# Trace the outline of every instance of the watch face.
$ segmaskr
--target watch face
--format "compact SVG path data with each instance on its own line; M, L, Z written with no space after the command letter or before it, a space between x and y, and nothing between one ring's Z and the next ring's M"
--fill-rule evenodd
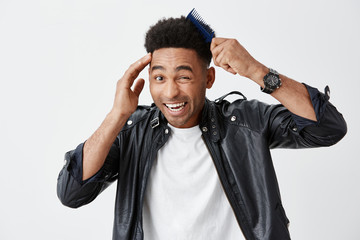
M275 75L270 75L267 79L267 81L266 81L269 87L272 88L276 88L278 86L279 82L279 81L278 77L274 76Z
M271 69L269 69L269 73L265 75L263 81L264 79L264 88L261 88L261 89L263 92L271 94L274 90L278 89L281 85L281 80L279 75L275 70Z

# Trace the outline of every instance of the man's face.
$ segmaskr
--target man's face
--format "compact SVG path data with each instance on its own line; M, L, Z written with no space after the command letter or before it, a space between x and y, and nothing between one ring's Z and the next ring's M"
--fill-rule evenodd
M187 128L192 127L198 124L200 120L202 110L204 105L206 88L211 88L214 81L215 73L213 68L207 69L204 63L199 57L195 50L180 48L163 48L154 51L152 55L152 59L149 70L150 86L150 92L155 103L172 126L180 128Z

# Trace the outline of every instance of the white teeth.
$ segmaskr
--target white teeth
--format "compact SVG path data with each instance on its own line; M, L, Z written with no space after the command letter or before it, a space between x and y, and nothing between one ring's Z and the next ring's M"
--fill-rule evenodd
M185 105L185 102L181 102L183 103L169 104L165 104L167 108L174 112L175 112L179 111L183 109Z
M183 103L169 104L164 104L168 107L171 108L180 107L185 105L185 102L181 102Z

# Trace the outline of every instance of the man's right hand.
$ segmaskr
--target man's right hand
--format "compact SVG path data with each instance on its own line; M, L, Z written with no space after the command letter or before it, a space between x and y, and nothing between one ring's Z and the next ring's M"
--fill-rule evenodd
M130 116L136 109L138 104L138 99L144 85L144 79L138 79L132 90L131 87L141 71L151 62L151 54L148 54L131 65L122 78L117 82L116 94L113 107L100 126L84 144L83 153L83 180L90 178L92 176L102 167L111 147L119 132Z
M131 65L120 80L118 80L116 89L116 93L114 103L112 109L110 113L114 117L123 118L127 118L137 109L139 96L144 86L144 79L138 79L135 84L132 90L131 88L139 74L151 61L151 54L149 53Z

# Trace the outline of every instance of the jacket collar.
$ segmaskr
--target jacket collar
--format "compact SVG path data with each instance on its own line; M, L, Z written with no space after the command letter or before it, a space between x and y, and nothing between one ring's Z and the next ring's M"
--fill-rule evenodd
M220 140L220 129L219 120L217 116L216 117L216 112L215 103L206 98L205 101L204 107L202 113L202 115L199 126L205 137L210 137L210 139L214 142L216 142Z
M167 125L168 121L167 120L164 116L160 110L155 104L156 103L152 103L151 108L152 106L155 110L155 112L152 117L150 123L150 125L153 129L159 126L160 125L164 126Z
M218 119L215 114L215 104L208 99L206 98L200 121L199 126L204 136L209 137L212 141L217 142L220 138L220 131ZM154 104L151 106L155 106L155 113L152 118L150 122L150 124L153 129L159 126L163 126L167 125L168 122L160 110Z

